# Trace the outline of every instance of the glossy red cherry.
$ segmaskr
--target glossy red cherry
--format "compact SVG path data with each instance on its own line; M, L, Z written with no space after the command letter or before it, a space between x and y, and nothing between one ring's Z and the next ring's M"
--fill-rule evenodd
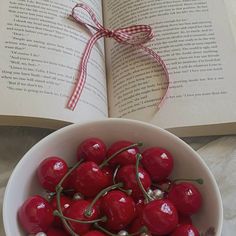
M46 233L47 236L70 236L67 232L62 229L51 227L50 227Z
M86 216L85 213L87 209L90 204L90 202L85 200L76 200L78 201L73 201L68 209L65 211L64 216L75 219L80 220L88 221L93 220L98 218L98 214L95 208L92 208L90 216ZM92 225L89 223L90 224L86 224L70 221L68 221L68 222L71 227L73 231L79 234L84 234L90 230Z
M106 185L108 186L113 185L113 170L108 166L104 166L101 170L104 174L107 180L107 184Z
M63 215L65 211L70 205L72 200L70 198L63 195L61 195L60 198L60 203L62 211ZM53 211L58 209L56 194L51 201L50 204L52 207ZM61 219L57 216L55 216L54 223L55 226L62 226L62 224Z
M144 225L143 220L142 222L142 218L138 217L134 219L131 223L128 228L128 232L131 234L135 233L140 231L140 230ZM142 234L138 234L136 235L140 235Z
M67 194L70 198L71 196L72 198L75 193L75 191L70 191L73 190L74 190L74 181L76 173L75 169L74 171L71 172L70 175L67 176L67 177L62 184L62 185L64 189L65 190L71 190L69 191L65 191L66 196Z
M202 204L202 198L201 194L197 188L191 183L187 182L183 182L178 184L174 184L171 188L168 194L168 199L173 202L177 209L181 214L187 215L191 215L196 213L200 208Z
M107 177L95 162L83 162L82 164L75 169L73 176L74 177L73 182L73 188L78 192L82 194L87 197L93 197L98 194L101 190L108 186L108 182Z
M77 152L77 156L78 160L83 159L86 161L92 161L99 165L100 164L102 163L106 156L106 153L107 149L105 144L101 139L97 138L89 138L85 140L78 146Z
M143 209L145 206L145 199L143 198L138 198L140 199L136 200L135 206L136 210L136 217L140 217L140 216L142 213Z
M172 232L170 236L200 236L200 234L196 227L190 224L184 224L180 225Z
M104 175L104 186L109 186L113 184L113 170L108 166L104 166L101 170L101 171ZM76 176L76 171L73 171L68 177L63 184L63 187L66 189L74 189L74 187ZM71 191L65 193L68 195L71 196L71 195L69 195L71 192ZM72 190L72 196L73 196L74 192Z
M115 166L119 165L122 166L131 164L135 165L136 161L136 154L140 152L139 151L138 147L133 147L119 154L109 161L109 163L111 166ZM122 140L114 143L110 146L107 152L107 157L109 157L113 155L113 154L121 149L129 146L133 144L132 142L124 140Z
M37 175L40 183L42 187L50 191L54 192L55 190L56 185L59 183L63 176L67 173L68 169L68 167L65 161L62 159L58 157L49 157L47 158L41 162L37 169Z
M113 230L117 231L123 229L134 219L135 215L135 204L133 200L130 196L128 196L123 192L118 190L114 190L109 192L102 198L101 207L102 215L103 215L107 216L107 220L104 224L109 230Z
M98 198L93 206L95 209L98 215L101 215L101 204L102 200L100 197L99 200ZM91 204L94 199L95 198L93 198L89 199L85 199L88 201L89 201Z
M34 195L36 196L29 197L23 204L20 208L18 212L18 214L19 220L21 225L27 233L31 233L34 234L40 232L46 232L53 222L54 218L53 214L53 210L50 204L42 197L38 195Z
M165 235L171 233L176 227L178 223L178 215L177 211L175 207L169 200L165 199L160 199L162 200L155 200L150 202L144 207L142 215L142 219L144 223L145 226L148 227L149 231L153 234L161 235Z
M107 235L102 232L97 230L91 230L86 233L81 236L105 236Z
M136 167L133 165L126 165L124 166L118 170L116 178L117 182L122 182L124 185L124 189L131 189L132 191L131 196L135 198L136 199L143 197L143 193L140 188L137 181L136 174ZM138 170L138 174L141 182L145 190L147 190L151 185L151 180L148 173L141 167L139 167Z
M179 223L180 224L192 224L192 220L190 216L188 215L184 215L180 213L178 213Z
M142 155L142 159L141 162L144 167L150 175L152 180L155 181L160 181L168 177L172 171L173 169L173 158L172 156L166 149L158 147L153 147L145 150Z

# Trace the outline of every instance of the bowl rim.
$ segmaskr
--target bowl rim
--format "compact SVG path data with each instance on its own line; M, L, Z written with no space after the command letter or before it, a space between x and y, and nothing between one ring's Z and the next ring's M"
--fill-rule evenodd
M8 206L7 202L8 197L10 194L12 183L14 180L16 174L21 167L27 160L31 153L37 148L43 145L44 143L58 135L61 135L61 133L68 132L73 129L81 126L92 125L96 123L99 125L100 124L109 122L114 124L118 122L118 123L135 124L140 125L144 127L148 127L156 130L162 134L168 136L187 149L200 160L201 164L206 168L212 181L212 184L216 191L216 198L219 205L219 213L218 232L221 233L223 225L223 205L221 196L219 188L217 184L214 176L209 168L201 157L194 149L181 139L175 135L168 131L160 127L146 122L129 119L119 118L104 118L106 119L95 120L72 124L69 125L54 131L40 140L36 143L25 153L17 164L14 168L9 178L5 189L2 208L3 214L2 213L3 220L3 224L6 236L10 236L11 231L10 230L10 226L7 222L8 213L7 206Z

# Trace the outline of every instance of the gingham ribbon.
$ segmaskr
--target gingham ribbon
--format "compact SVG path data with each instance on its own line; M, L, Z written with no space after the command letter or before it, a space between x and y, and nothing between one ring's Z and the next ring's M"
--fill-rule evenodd
M149 25L135 25L123 28L119 28L114 30L109 30L105 28L99 23L90 7L82 3L78 3L80 4L76 4L72 10L72 16L75 21L86 28L90 30L90 28L94 29L96 32L90 39L87 44L81 59L80 65L77 82L70 98L67 105L68 109L74 110L80 97L86 81L87 69L87 64L93 47L97 40L103 37L109 37L115 39L119 43L130 45L135 47L140 48L146 52L156 60L158 64L162 66L165 76L167 84L166 91L160 102L158 104L159 108L167 94L168 89L169 85L169 75L165 64L161 57L151 49L144 46L143 44L147 42L153 38L153 34L152 29ZM75 11L79 8L81 8L89 14L94 25L83 21Z

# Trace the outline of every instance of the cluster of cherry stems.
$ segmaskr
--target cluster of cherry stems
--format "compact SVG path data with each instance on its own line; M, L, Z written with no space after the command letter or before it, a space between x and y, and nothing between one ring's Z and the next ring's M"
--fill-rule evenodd
M202 206L202 197L198 189L191 182L203 183L202 179L190 180L172 180L168 179L174 167L174 160L170 152L163 148L157 147L146 148L141 154L139 148L142 144L123 140L113 143L108 149L102 140L95 138L88 138L78 145L77 152L77 163L70 169L67 164L61 157L51 156L41 162L37 169L37 177L42 187L48 191L49 201L39 195L35 195L28 198L18 211L19 220L24 230L29 234L40 236L79 236L102 236L106 235L115 236L130 236L137 235L146 236L150 235L161 236L165 235L176 236L199 236L200 234L197 228L192 224L191 215L196 214Z

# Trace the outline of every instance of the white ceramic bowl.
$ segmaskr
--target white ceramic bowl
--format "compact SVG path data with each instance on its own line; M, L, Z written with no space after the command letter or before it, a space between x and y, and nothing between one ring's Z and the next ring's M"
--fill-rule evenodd
M57 155L64 158L70 165L75 160L76 146L83 140L89 137L98 137L105 141L107 145L117 140L124 139L134 141L132 142L142 141L145 148L149 146L160 146L170 151L174 158L174 169L173 176L177 178L204 178L204 185L198 186L203 196L203 206L201 210L194 219L194 223L201 232L205 232L209 227L214 227L217 236L221 235L223 217L222 202L218 188L214 178L207 166L198 154L190 147L180 139L168 132L155 126L149 125L145 123L135 121L120 119L107 119L104 120L80 124L70 125L51 134L38 143L27 152L15 168L10 178L5 192L3 208L3 216L5 231L7 236L16 236L25 235L21 229L17 219L17 212L19 208L28 196L36 194L42 191L36 179L36 169L41 161L45 158L52 155Z

